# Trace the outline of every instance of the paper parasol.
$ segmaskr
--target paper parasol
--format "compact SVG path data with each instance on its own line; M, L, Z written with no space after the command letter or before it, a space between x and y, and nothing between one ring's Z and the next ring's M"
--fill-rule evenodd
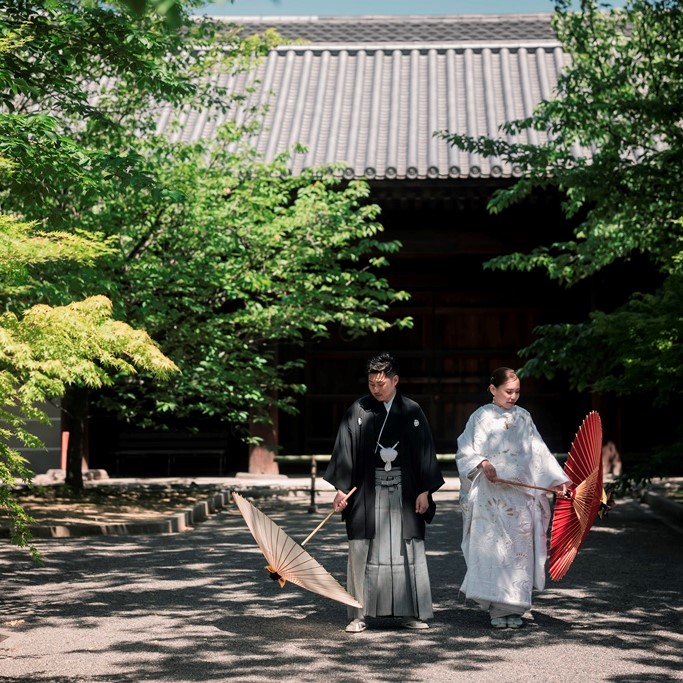
M361 608L362 604L346 591L328 571L323 567L299 544L289 536L270 518L237 493L233 492L232 496L244 518L247 525L268 563L265 568L270 574L272 579L277 580L281 588L288 581L310 591L354 607Z
M557 581L564 576L572 563L598 515L601 505L603 493L602 482L602 426L598 412L591 411L578 430L563 471L574 484L568 487L571 494L570 498L558 497L555 503L550 545L549 572L552 579Z

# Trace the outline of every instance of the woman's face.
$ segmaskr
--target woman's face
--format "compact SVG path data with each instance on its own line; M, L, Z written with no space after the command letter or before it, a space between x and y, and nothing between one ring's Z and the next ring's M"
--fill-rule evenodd
M497 387L492 384L488 387L492 395L494 404L503 409L510 409L515 405L519 397L520 391L520 380L516 377L511 377L507 382Z

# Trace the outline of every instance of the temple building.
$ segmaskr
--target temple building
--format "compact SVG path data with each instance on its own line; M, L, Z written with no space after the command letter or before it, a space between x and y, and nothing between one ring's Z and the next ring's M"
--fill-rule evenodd
M483 264L493 257L563 240L572 234L555 191L540 191L522 203L494 216L486 207L494 192L515 182L521 171L493 158L483 158L458 150L433 134L441 130L474 136L497 136L502 122L529 116L540 101L551 97L567 58L552 29L550 13L529 15L434 17L231 17L247 34L274 27L285 40L247 75L210 74L236 92L252 91L234 116L242 116L250 107L267 105L265 124L252 142L265 162L301 143L306 151L292 156L291 171L329 163L342 163L344 179L364 178L371 185L371 202L380 205L385 239L400 241L403 246L381 273L395 289L409 291L410 300L393 306L391 316L412 316L414 327L350 340L340 327L326 340L306 343L304 349L282 349L281 354L302 354L307 363L299 378L307 387L296 416L274 415L274 428L266 433L266 450L288 454L325 454L331 451L338 424L349 404L366 391L365 361L377 351L391 351L401 360L400 390L419 401L430 421L439 453L454 453L456 440L472 410L491 399L485 391L492 369L502 365L520 368L519 350L532 342L538 324L580 320L618 289L618 280L597 280L566 290L548 280L542 272L518 273L484 269ZM638 408L636 403L572 392L559 379L553 382L525 379L520 404L529 409L551 450L566 452L583 417L592 409L600 409L606 438L637 453L648 446L632 417ZM203 112L188 113L177 127L171 127L169 112L160 113L158 131L186 142L213 135L220 121ZM91 435L91 466L129 473L115 456L118 436L99 430ZM227 469L244 469L247 461L243 456L229 458ZM532 131L518 141L533 143L541 140L542 133Z

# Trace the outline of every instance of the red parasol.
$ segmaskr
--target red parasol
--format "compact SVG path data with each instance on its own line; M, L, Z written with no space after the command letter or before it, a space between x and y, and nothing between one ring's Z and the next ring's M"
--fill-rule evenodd
M555 504L550 545L549 572L552 579L556 581L564 576L572 563L598 515L603 497L602 476L602 426L598 412L593 411L586 416L578 431L572 445L564 470L567 476L573 483L569 488L570 497L557 496Z

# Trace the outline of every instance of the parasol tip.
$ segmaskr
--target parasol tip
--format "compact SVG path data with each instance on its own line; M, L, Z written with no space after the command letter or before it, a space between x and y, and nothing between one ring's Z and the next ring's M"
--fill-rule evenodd
M269 572L270 578L274 581L278 581L281 588L286 584L286 580L278 573L276 569L269 565L265 567L265 570Z

